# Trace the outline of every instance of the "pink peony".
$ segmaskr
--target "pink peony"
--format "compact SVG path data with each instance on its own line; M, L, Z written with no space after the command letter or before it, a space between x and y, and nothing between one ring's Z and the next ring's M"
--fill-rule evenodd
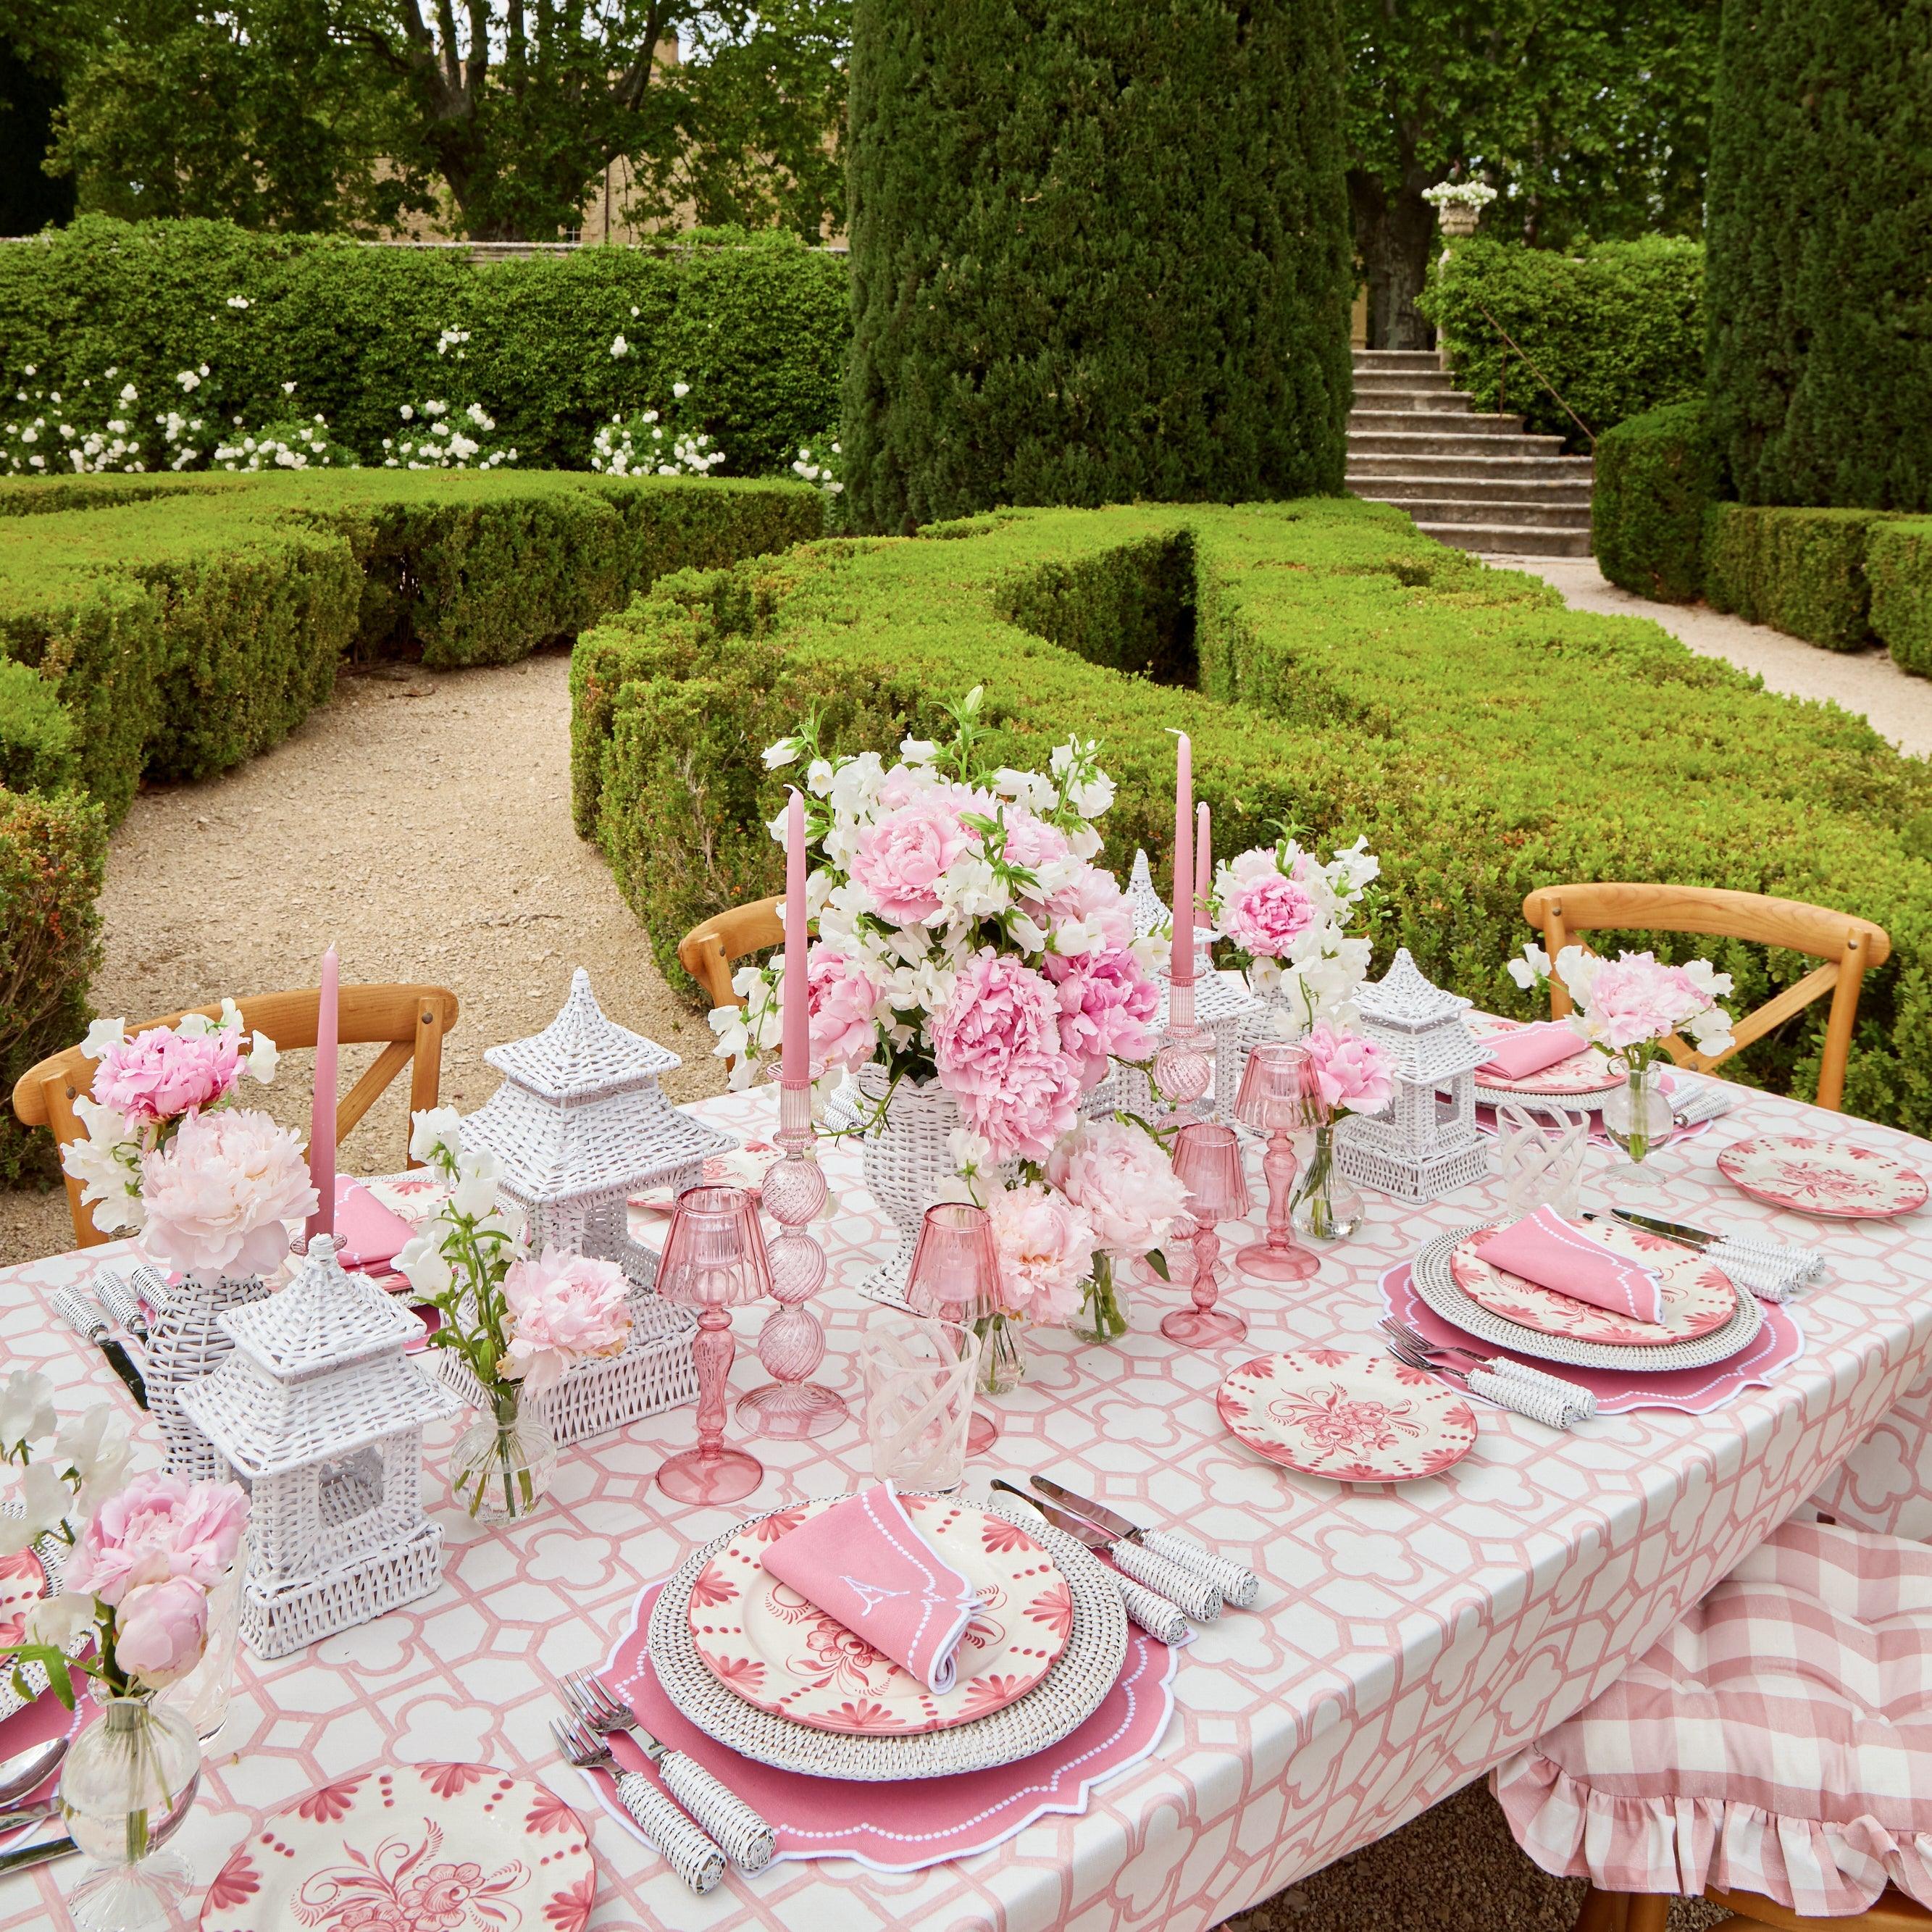
M1004 811L1006 838L1004 856L1009 863L1031 869L1067 858L1070 849L1065 834L1022 806L1008 803Z
M298 1142L266 1114L254 1111L226 1111L186 1118L170 1148L142 1156L142 1197L146 1216L144 1244L152 1254L187 1270L242 1276L266 1273L287 1255L289 1221L301 1220L314 1210L318 1199Z
M1000 1292L1008 1312L1047 1325L1063 1324L1078 1311L1084 1283L1092 1274L1096 1248L1096 1232L1085 1214L1065 1196L1036 1183L1024 1183L994 1194L988 1206L1000 1267Z
M1187 1213L1188 1190L1175 1178L1170 1159L1156 1140L1138 1125L1114 1120L1086 1120L1056 1147L1047 1162L1047 1177L1091 1222L1097 1246L1119 1258L1138 1257L1161 1246Z
M1336 1030L1324 1022L1312 1028L1303 1043L1307 1054L1306 1078L1312 1079L1322 1104L1333 1112L1376 1113L1387 1106L1394 1095L1387 1058L1382 1048L1356 1034Z
M950 866L968 851L971 838L952 802L928 792L883 817L860 834L850 868L851 878L870 893L882 916L894 924L920 924L933 916L941 908L936 884Z
M1073 879L1048 896L1045 909L1053 923L1076 920L1097 932L1102 946L1125 949L1135 938L1132 909L1112 873L1090 864L1083 864Z
M206 1642L208 1605L208 1592L184 1576L133 1588L122 1602L116 1617L116 1664L152 1688L161 1688L189 1673L200 1661Z
M224 1482L189 1482L161 1472L144 1472L104 1502L83 1526L66 1570L68 1586L116 1606L130 1592L176 1579L206 1589L218 1580L235 1559L248 1516L248 1498L236 1484Z
M1150 1057L1156 1044L1150 1024L1158 1008L1160 993L1132 952L1122 947L1069 958L1049 953L1044 960L1044 971L1057 987L1060 1010L1060 1036L1062 1050L1082 1059L1082 1084L1090 1087L1104 1075L1108 1057L1136 1061Z
M1606 961L1597 967L1588 992L1588 1012L1596 1032L1606 1046L1616 1052L1643 1042L1662 1039L1708 1005L1711 1001L1682 968L1660 964L1651 953L1626 953L1615 962Z
M1320 914L1313 898L1301 884L1271 869L1235 881L1226 894L1220 926L1223 935L1252 958L1280 958L1288 956L1294 940L1317 921Z
M830 946L814 946L808 955L808 996L810 1064L814 1078L832 1066L856 1066L870 1058L877 1040L873 1017L880 990L856 964Z
M512 1264L503 1280L503 1294L509 1310L511 1342L500 1367L506 1378L522 1379L530 1393L539 1394L555 1386L566 1369L579 1360L622 1353L632 1328L628 1278L616 1264L546 1246L539 1257L523 1258Z
M950 1003L931 1028L934 1060L943 1083L956 1097L969 1125L988 1141L996 1160L1017 1154L1043 1160L1054 1142L1075 1124L1083 1069L1082 1059L1061 1049L1057 990L1040 974L988 949L972 958L957 972Z
M197 1037L182 1036L166 1028L154 1028L110 1047L95 1070L93 1084L94 1098L136 1123L161 1123L211 1105L235 1089L239 1078L239 1034L231 1031L214 1032Z

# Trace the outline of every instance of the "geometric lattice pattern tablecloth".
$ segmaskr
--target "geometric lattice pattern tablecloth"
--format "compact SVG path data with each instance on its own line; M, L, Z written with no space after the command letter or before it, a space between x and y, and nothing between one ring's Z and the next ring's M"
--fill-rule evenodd
M865 1932L892 1926L1197 1932L1392 1828L1582 1705L1772 1528L1810 1499L1848 1521L1932 1535L1932 1216L1835 1226L1758 1208L1720 1180L1714 1156L1734 1138L1810 1124L1932 1165L1932 1146L1753 1095L1706 1135L1662 1151L1675 1216L1758 1225L1827 1247L1832 1277L1799 1305L1807 1352L1774 1382L1706 1417L1651 1411L1602 1419L1566 1436L1486 1409L1475 1450L1439 1478L1396 1489L1346 1490L1260 1462L1221 1429L1212 1394L1226 1365L1278 1347L1373 1346L1379 1275L1435 1233L1494 1211L1492 1184L1420 1209L1371 1195L1368 1222L1309 1282L1282 1289L1233 1280L1230 1298L1252 1324L1247 1346L1198 1354L1165 1343L1153 1322L1180 1290L1135 1290L1135 1332L1116 1348L1079 1350L1064 1334L1032 1338L1030 1379L1000 1405L1005 1430L978 1476L1039 1470L1228 1550L1264 1580L1256 1610L1226 1615L1180 1657L1174 1720L1154 1757L1101 1789L1084 1816L1045 1820L988 1855L894 1877L837 1862L785 1864L694 1901L655 1856L590 1804L577 1774L555 1761L546 1732L557 1676L602 1659L637 1594L740 1513L843 1487L867 1472L857 1420L819 1442L759 1444L767 1480L736 1512L670 1506L650 1484L662 1455L692 1439L688 1408L565 1451L548 1509L508 1533L478 1530L451 1507L440 1460L455 1425L432 1429L425 1493L448 1536L444 1582L436 1595L272 1664L243 1657L235 1706L180 1843L207 1876L266 1814L318 1784L386 1762L474 1758L534 1771L586 1816L604 1881L592 1924ZM119 1251L109 1247L0 1270L0 1340L9 1364L41 1366L74 1405L119 1385L46 1309L49 1294ZM850 1351L866 1308L855 1286L890 1246L888 1225L860 1186L856 1150L827 1151L836 1204L820 1230L831 1261L826 1377L859 1400ZM57 1924L67 1864L0 1879L0 1932ZM694 1112L742 1133L768 1133L776 1112L770 1089L702 1103ZM748 1346L764 1310L740 1310L734 1393L760 1377Z

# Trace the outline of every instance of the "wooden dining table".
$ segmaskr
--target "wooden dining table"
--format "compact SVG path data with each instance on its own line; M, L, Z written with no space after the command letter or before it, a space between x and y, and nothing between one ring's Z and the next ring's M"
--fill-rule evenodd
M1718 1173L1718 1151L1753 1134L1808 1131L1884 1151L1932 1172L1932 1145L1882 1127L1739 1088L1736 1111L1654 1156L1671 1217L1766 1231L1822 1249L1828 1272L1792 1307L1804 1341L1800 1357L1706 1414L1644 1408L1556 1430L1480 1405L1474 1449L1440 1474L1401 1484L1349 1484L1292 1473L1244 1448L1222 1424L1214 1392L1228 1370L1253 1355L1312 1347L1378 1352L1382 1280L1435 1234L1494 1216L1502 1197L1494 1180L1421 1208L1373 1194L1360 1231L1324 1252L1318 1276L1289 1287L1228 1277L1223 1300L1247 1318L1248 1340L1197 1352L1162 1340L1155 1324L1184 1291L1129 1283L1131 1332L1113 1346L1082 1346L1063 1330L1029 1331L1027 1380L997 1399L1000 1438L968 1468L968 1491L1040 1472L1150 1524L1171 1525L1252 1567L1263 1582L1253 1610L1226 1612L1178 1654L1173 1715L1154 1754L1094 1790L1082 1814L1043 1817L995 1850L914 1871L884 1872L841 1858L782 1862L697 1899L554 1750L548 1730L563 1672L603 1662L640 1593L743 1514L855 1486L870 1478L855 1351L872 1305L857 1286L892 1251L896 1231L865 1190L855 1142L827 1142L822 1157L834 1196L818 1229L830 1258L824 1378L848 1397L848 1419L818 1440L756 1442L764 1483L730 1509L674 1504L652 1485L657 1463L692 1440L693 1412L681 1407L564 1450L547 1507L507 1530L478 1527L450 1504L444 1460L456 1424L430 1431L424 1493L447 1538L443 1580L434 1594L271 1664L242 1654L231 1716L208 1750L201 1798L178 1840L205 1880L269 1814L319 1785L397 1762L470 1760L532 1773L581 1810L602 1876L592 1926L847 1932L997 1928L1008 1932L1197 1932L1400 1826L1586 1703L1774 1527L1802 1507L1906 1535L1932 1534L1932 1214L1834 1223L1759 1205ZM0 1269L0 1337L9 1366L39 1367L56 1382L62 1408L127 1397L98 1354L53 1317L49 1296L126 1254L120 1244ZM0 1932L58 1924L72 1859L0 1878ZM764 1088L698 1103L692 1111L754 1142L776 1127L776 1090ZM734 1395L763 1377L749 1346L766 1310L740 1310ZM1258 1148L1249 1149L1253 1229L1262 1218ZM1591 1150L1584 1192L1598 1194L1608 1153Z

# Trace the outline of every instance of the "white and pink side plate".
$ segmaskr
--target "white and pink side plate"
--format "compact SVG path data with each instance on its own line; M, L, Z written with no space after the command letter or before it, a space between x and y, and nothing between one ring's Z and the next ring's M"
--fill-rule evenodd
M1012 1704L1039 1683L1065 1648L1073 1621L1071 1592L1052 1558L1028 1532L1006 1519L950 1498L908 1494L901 1499L917 1530L975 1586L981 1604L958 1646L955 1687L940 1695L762 1567L762 1552L774 1540L844 1498L823 1498L762 1517L744 1526L700 1570L691 1588L686 1618L698 1658L716 1681L752 1707L818 1730L858 1736L903 1736L938 1730L983 1718Z
M1268 1459L1299 1472L1348 1482L1388 1482L1434 1476L1460 1460L1475 1444L1478 1422L1470 1403L1436 1377L1385 1357L1310 1348L1257 1358L1228 1372L1216 1398L1221 1418L1237 1438Z
M538 1781L478 1764L422 1764L371 1771L322 1786L267 1819L232 1855L208 1887L199 1921L200 1932L263 1932L266 1928L308 1928L308 1932L431 1932L431 1928L477 1928L477 1932L585 1932L596 1902L598 1880L585 1829L574 1810Z
M1838 1219L1885 1218L1912 1212L1925 1204L1929 1189L1925 1175L1880 1153L1812 1137L1776 1136L1744 1140L1722 1150L1717 1156L1719 1172L1748 1196L1771 1205L1817 1216Z
M1623 1078L1612 1071L1606 1054L1580 1038L1576 1052L1536 1073L1508 1078L1489 1077L1479 1067L1474 1078L1480 1096L1486 1099L1532 1096L1582 1103L1596 1102L1624 1084ZM1518 1022L1497 1020L1476 1028L1478 1040L1496 1038L1518 1029Z
M1584 1231L1608 1250L1640 1262L1660 1276L1663 1320L1655 1324L1602 1308L1531 1282L1484 1260L1479 1247L1484 1232L1473 1234L1455 1246L1448 1259L1451 1276L1466 1295L1484 1309L1538 1333L1613 1346L1661 1346L1696 1339L1721 1328L1736 1314L1737 1290L1722 1270L1694 1250L1614 1222L1596 1222Z

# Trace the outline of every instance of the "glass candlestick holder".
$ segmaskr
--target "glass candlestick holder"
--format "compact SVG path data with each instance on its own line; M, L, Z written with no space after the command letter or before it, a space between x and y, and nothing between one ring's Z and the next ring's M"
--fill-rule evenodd
M848 1414L845 1398L825 1384L808 1379L825 1357L823 1324L808 1303L826 1280L827 1262L822 1245L808 1227L824 1208L829 1191L815 1154L808 1083L781 1089L781 1126L776 1139L783 1154L764 1177L761 1207L781 1227L767 1248L776 1307L760 1330L755 1352L772 1380L746 1394L736 1406L738 1420L749 1432L776 1439L797 1440L821 1436L837 1427Z
M1195 1120L1213 1078L1211 1030L1196 1023L1194 982L1191 980L1170 985L1168 1024L1154 1060L1151 1080L1156 1094L1175 1123ZM1136 1267L1136 1277L1144 1284L1188 1285L1193 1276L1193 1243L1174 1242L1162 1253L1167 1270L1164 1275L1144 1258Z

